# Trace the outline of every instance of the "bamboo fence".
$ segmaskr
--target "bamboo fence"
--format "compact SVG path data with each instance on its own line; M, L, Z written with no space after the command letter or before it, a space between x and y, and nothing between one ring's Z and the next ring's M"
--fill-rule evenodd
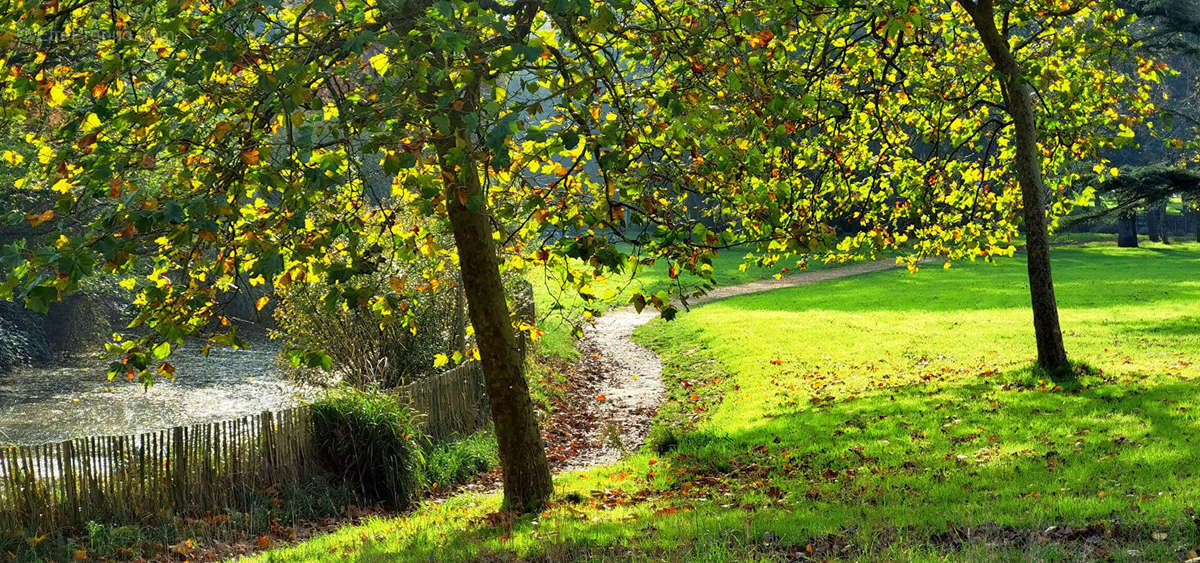
M396 393L402 401L408 402L421 416L421 424L427 434L436 441L444 440L456 435L464 435L487 427L490 422L490 410L482 370L478 362L469 362L458 366L437 376L415 382L397 389Z
M246 508L254 497L270 487L315 477L321 472L314 455L312 415L309 406L133 435L84 437L57 443L0 447L0 530L80 529L86 522L136 522L166 515L215 513ZM398 389L396 394L417 410L428 435L439 440L485 428L491 421L481 368L474 361Z
M27 446L12 446L0 451L0 527L10 530L77 529L89 520L105 522L135 521L165 513L186 514L244 507L248 498L265 488L309 475L313 471L312 420L307 406L293 409L133 435L87 437L56 443Z

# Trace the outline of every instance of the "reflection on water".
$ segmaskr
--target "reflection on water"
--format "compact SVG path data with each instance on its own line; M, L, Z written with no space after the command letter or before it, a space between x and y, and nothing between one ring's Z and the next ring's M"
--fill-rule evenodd
M176 426L221 420L294 406L311 397L314 391L286 381L272 362L279 347L265 340L244 351L214 347L208 357L200 355L200 345L190 344L179 349L170 360L178 368L174 381L162 379L146 391L141 384L124 381L108 381L106 375L107 360L87 358L72 366L21 368L0 376L0 443L32 444L60 441L83 436L131 434Z

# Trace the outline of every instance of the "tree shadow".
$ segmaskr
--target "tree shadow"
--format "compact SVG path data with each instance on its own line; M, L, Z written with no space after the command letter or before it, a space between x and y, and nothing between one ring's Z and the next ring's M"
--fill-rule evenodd
M1112 323L1122 332L1131 334L1161 336L1175 338L1191 338L1200 337L1200 316L1183 316L1168 319L1154 320L1119 321Z
M775 465L777 476L788 466L779 464L784 457L807 460L801 473L772 481L790 492L819 491L794 500L825 505L853 502L870 506L873 514L856 516L937 530L951 521L961 525L993 523L1033 527L1061 523L1079 524L1116 515L1128 521L1183 520L1180 504L1200 485L1200 443L1193 439L1199 428L1192 410L1200 398L1200 389L1185 380L1157 386L1105 384L1071 393L1051 392L1052 384L1032 389L1001 383L997 381L939 388L925 385L895 388L850 401L841 399L812 408L775 413L750 429L729 433L714 430L682 435L679 452L695 457L698 463L719 466L764 446L788 454L760 460ZM851 519L839 523L850 528L858 524ZM1162 501L1161 492L1176 500Z

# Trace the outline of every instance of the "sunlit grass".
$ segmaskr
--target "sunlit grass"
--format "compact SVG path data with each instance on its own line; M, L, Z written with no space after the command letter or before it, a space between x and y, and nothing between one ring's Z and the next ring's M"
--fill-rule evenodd
M916 275L893 271L717 302L642 329L637 337L663 354L670 395L659 423L677 433L678 447L665 454L642 452L612 466L557 477L557 501L542 514L513 521L495 516L497 497L459 497L399 519L375 521L268 555L271 560L317 560L343 554L351 560L455 560L534 557L577 560L681 559L704 561L779 560L813 549L818 556L854 560L1072 560L1096 558L1178 560L1200 545L1194 511L1200 504L1200 469L1197 465L1200 395L1193 380L1200 374L1199 245L1149 246L1133 250L1097 245L1055 251L1055 272L1068 350L1098 371L1079 391L1062 390L1029 374L1034 349L1022 260L927 269ZM1091 527L1092 544L1046 529Z

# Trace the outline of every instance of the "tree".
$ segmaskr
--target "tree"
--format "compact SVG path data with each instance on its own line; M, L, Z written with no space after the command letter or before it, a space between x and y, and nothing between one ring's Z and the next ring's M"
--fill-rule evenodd
M1011 254L1018 222L1024 224L1039 365L1056 375L1069 368L1059 325L1050 264L1048 236L1058 217L1076 205L1089 203L1097 174L1116 175L1100 151L1133 143L1132 127L1154 113L1147 86L1165 70L1151 61L1142 67L1138 79L1125 75L1110 59L1130 43L1125 16L1103 1L1061 6L1059 2L1002 3L965 1L869 3L865 2L749 3L704 13L700 21L714 22L693 35L724 37L724 50L689 36L666 42L693 66L678 80L702 96L694 105L717 104L734 116L718 122L734 137L751 141L742 160L751 183L724 192L738 194L726 204L733 222L739 214L750 241L758 240L766 262L792 252L838 260L878 251L901 252L910 265L927 256L976 259Z
M1149 21L1151 27L1145 30L1140 38L1146 48L1163 52L1174 52L1193 57L1200 56L1200 6L1188 0L1121 0L1116 3L1121 7Z
M999 75L1005 110L1012 119L1016 149L1014 165L1023 205L1029 283L1038 353L1038 364L1052 373L1070 369L1062 336L1053 284L1046 217L1045 187L1038 141L1039 132L1034 113L1031 89L1025 72L1011 50L1009 40L996 26L996 14L992 0L961 0L961 4L970 16L976 30Z
M536 11L529 2L481 9L475 4L262 3L83 3L15 6L5 12L1 38L8 53L3 99L7 116L26 121L49 120L59 127L26 138L42 164L24 180L30 188L52 188L58 201L36 220L56 222L55 235L42 246L22 240L5 249L6 291L38 309L61 297L98 268L132 275L141 255L151 274L126 280L140 307L135 323L152 329L147 335L112 345L121 356L111 373L152 382L155 373L171 375L170 346L188 335L211 334L215 344L242 345L235 328L217 306L239 274L279 287L326 278L334 288L326 299L369 305L381 316L405 316L410 292L439 290L434 283L394 278L388 293L353 284L352 274L371 272L385 261L432 253L459 264L500 441L506 507L535 510L551 492L550 475L527 389L500 278L497 249L478 172L481 157L476 132L521 109L493 98L484 112L482 88L516 72L540 73L543 38L529 35ZM430 232L395 222L399 205L446 217L455 235L457 256L437 247ZM382 196L363 181L363 160L379 159L394 179ZM499 154L510 133L511 120L491 130L489 141ZM293 360L317 365L329 362L320 350L294 350ZM53 37L57 49L43 49L45 37ZM79 232L67 232L67 224L86 226Z
M614 242L633 241L645 252L711 279L712 253L741 241L733 230L714 231L687 209L691 197L760 205L770 200L770 185L744 201L726 188L739 182L731 154L716 168L702 158L732 143L719 106L686 108L674 85L674 71L692 66L643 40L657 29L679 29L680 22L649 4L609 5L585 3L403 2L97 2L82 0L68 4L17 4L0 14L0 47L5 48L0 106L6 117L30 127L22 150L37 157L16 188L53 195L48 207L8 219L47 226L45 236L24 237L3 248L1 293L43 309L101 270L120 276L138 311L132 325L142 332L113 342L110 375L146 382L174 373L169 354L187 336L207 336L215 345L245 345L221 305L239 291L239 277L275 292L303 283L329 287L322 299L412 322L415 293L451 290L436 276L442 267L458 267L473 327L491 403L504 477L505 507L536 511L553 490L516 343L514 331L535 329L512 318L500 283L501 271L537 264L556 268L588 299L593 278L641 263ZM361 281L391 261L411 262L417 255L442 262L414 279L394 276L385 287ZM411 212L427 215L454 233L455 248L441 247L431 227L404 223ZM292 362L328 367L331 359L320 349L289 350ZM671 294L634 297L672 315ZM367 177L372 164L383 169L384 183ZM839 201L831 198L813 207L818 213Z
M1099 182L1096 191L1101 201L1109 203L1071 218L1071 224L1083 223L1104 217L1117 215L1119 230L1118 245L1122 247L1137 247L1137 212L1144 209L1147 219L1148 229L1152 242L1157 238L1166 239L1160 228L1167 200L1176 195L1183 195L1185 212L1200 194L1200 173L1185 168L1162 165L1130 167L1118 177L1107 178Z
M1200 5L1184 0L1119 0L1116 4L1138 16L1139 20L1131 27L1138 42L1132 46L1136 54L1162 59L1171 66L1172 73L1166 76L1157 88L1156 97L1161 96L1164 128L1138 130L1139 143L1137 151L1126 149L1113 156L1120 161L1123 168L1128 167L1147 180L1150 185L1138 186L1126 183L1114 187L1121 199L1115 203L1123 220L1120 246L1136 246L1136 211L1128 209L1129 201L1137 201L1145 209L1150 241L1167 240L1166 234L1159 231L1164 218L1166 201L1177 193L1189 194L1195 189L1180 180L1184 180L1196 163L1197 135L1200 130L1200 116L1194 95L1194 80L1200 64ZM1162 191L1164 180L1179 187L1179 192ZM1185 204L1185 217L1190 215Z
M802 6L772 2L723 5L689 1L620 3L493 1L181 3L78 2L16 5L0 15L0 47L5 48L0 106L6 117L32 126L23 150L38 157L18 188L55 194L53 207L14 219L52 226L47 236L15 241L0 256L6 275L0 291L42 308L102 269L125 277L145 333L114 343L111 374L151 382L157 373L171 375L170 351L184 336L207 335L215 344L242 345L221 306L241 276L267 288L325 282L329 301L369 307L381 317L410 318L409 295L448 290L433 274L394 279L385 288L355 282L390 261L427 256L459 269L496 422L507 508L536 511L552 489L513 331L536 329L513 319L500 284L501 272L536 265L557 269L585 298L594 299L593 279L658 258L711 280L714 253L741 243L756 244L765 262L790 254L838 259L902 248L911 267L926 255L959 258L1012 254L1020 196L1008 164L1018 157L983 48L967 37L955 4L814 2ZM1117 95L1138 99L1141 90L1088 67L1107 42L1121 42L1116 16L1104 11L1072 18L1021 8L1008 12L1031 39L1021 46L1022 75L1041 89L1042 170L1056 179L1052 213L1070 208L1067 188L1080 177L1068 168L1120 134ZM412 212L430 216L454 233L455 249L440 247L429 228L400 220ZM672 292L632 298L673 315ZM291 350L293 362L329 364L321 350ZM367 166L381 166L386 182L369 181ZM617 241L636 243L633 257ZM1090 103L1096 112L1071 111Z

